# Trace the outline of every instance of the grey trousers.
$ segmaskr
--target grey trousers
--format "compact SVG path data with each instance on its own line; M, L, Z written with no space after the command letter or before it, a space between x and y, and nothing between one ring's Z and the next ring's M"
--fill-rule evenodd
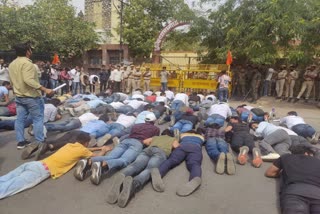
M290 147L292 143L290 137L285 130L279 129L265 137L259 144L261 149L262 154L277 153L280 155L291 153L289 150Z

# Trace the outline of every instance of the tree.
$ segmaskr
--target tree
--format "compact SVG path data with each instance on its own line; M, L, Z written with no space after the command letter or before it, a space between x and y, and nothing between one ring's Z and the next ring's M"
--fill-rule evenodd
M315 54L319 53L319 47L320 41L319 37L320 29L320 23L319 12L320 10L319 1L315 0L306 1L304 0L227 0L217 8L218 9L210 14L208 22L207 33L203 42L209 49L208 56L209 61L217 62L221 62L225 60L225 56L228 49L232 50L234 56L241 61L250 61L254 63L273 63L279 58L286 58L288 62L299 63L305 63L312 58ZM216 3L219 1L212 0L208 2Z
M37 51L51 53L57 52L61 57L70 57L82 54L83 51L96 46L96 41L98 41L98 36L94 30L94 25L85 21L80 17L76 17L74 7L69 4L69 0L57 0L53 1L49 0L36 0L34 4L32 5L20 8L16 7L12 7L5 5L0 5L0 49L10 49L11 46L16 43L30 40L33 41Z
M125 43L129 44L129 48L133 57L149 57L153 48L156 38L158 34L166 24L173 20L190 21L194 18L194 14L184 2L183 0L163 0L159 1L139 0L131 0L129 5L125 7L124 12L124 25L123 34Z

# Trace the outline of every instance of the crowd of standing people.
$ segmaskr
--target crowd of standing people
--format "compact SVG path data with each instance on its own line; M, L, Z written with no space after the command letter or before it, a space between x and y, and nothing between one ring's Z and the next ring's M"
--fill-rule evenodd
M62 69L60 73L52 75L53 66L45 66L49 75L49 79L42 79L37 67L31 62L32 48L28 42L14 46L18 57L9 65L9 80L3 82L3 91L14 90L17 119L8 121L0 120L0 129L16 130L17 149L22 149L21 158L25 160L34 157L35 161L27 162L4 175L0 176L0 200L35 186L50 177L56 179L74 168L74 177L81 182L89 177L92 184L97 185L107 179L106 175L116 172L106 197L109 204L116 204L120 207L126 207L132 197L142 190L150 180L155 191L162 192L166 190L163 178L171 170L185 161L190 175L186 182L181 182L176 191L177 196L188 196L198 189L202 182L202 146L215 165L214 171L218 174L236 175L236 163L241 166L250 162L254 168L260 168L264 161L275 161L264 174L269 177L281 176L284 182L281 187L281 208L283 213L319 213L320 181L319 150L312 144L318 144L320 134L295 111L291 111L280 119L280 126L274 123L272 115L260 108L244 104L236 107L231 107L227 101L229 77L224 71L219 77L218 100L214 92L207 93L195 92L188 94L182 91L174 92L168 88L168 72L164 69L160 73L161 90L155 92L149 88L150 71L141 72L139 67L130 66L129 70L124 66L116 66L110 73L88 76L88 83L91 93L81 88L84 73L77 67L71 70ZM61 75L65 77L66 85L71 86L71 90L65 88L58 94L54 94ZM47 132L60 132L64 134L54 140L47 136ZM26 139L24 131L28 127L28 133L34 136L33 143ZM139 88L142 76L146 79L144 89ZM95 94L94 90L100 84L101 92ZM164 123L169 126L161 127Z

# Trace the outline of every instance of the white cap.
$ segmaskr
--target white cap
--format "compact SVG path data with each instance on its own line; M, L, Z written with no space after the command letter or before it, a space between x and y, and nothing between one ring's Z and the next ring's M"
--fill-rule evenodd
M270 72L274 72L274 69L273 68L269 68L268 71Z
M155 117L154 113L150 113L146 115L145 120L145 121L152 122L156 120L156 115Z

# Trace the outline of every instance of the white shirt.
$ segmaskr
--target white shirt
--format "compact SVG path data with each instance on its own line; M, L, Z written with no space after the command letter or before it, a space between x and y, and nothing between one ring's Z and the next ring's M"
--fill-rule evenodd
M228 75L224 74L225 75L220 76L218 80L218 81L220 84L219 83L219 88L228 88L228 85L230 81L230 77Z
M73 82L80 82L80 72L79 72L75 69L73 69L69 72L72 79L73 77Z
M124 114L120 114L117 120L116 119L116 123L118 123L122 125L127 128L132 126L134 123L136 119L134 116L128 116Z
M204 98L207 100L208 98L212 98L213 103L215 103L217 100L216 96L215 96L211 94L212 95L208 95Z
M137 90L139 91L134 91L132 92L132 96L138 94L142 95L141 91Z
M204 95L200 94L198 94L196 95L200 97L200 101L201 103L204 99Z
M45 104L44 113L44 123L51 122L55 121L56 116L58 112L57 113L57 108L52 104Z
M138 94L134 94L133 96L132 94L132 99L140 99L145 100L145 99L144 95Z
M119 109L122 105L123 106L125 105L121 102L113 102L109 104L115 109Z
M56 69L52 68L51 68L50 72L51 72L50 78L54 80L58 80L58 73Z
M175 99L174 98L174 93L172 91L168 90L165 91L166 96L168 99L169 100Z
M118 92L116 93L120 95L120 101L123 101L128 99L128 95L120 92Z
M159 96L157 97L156 98L156 102L164 102L166 106L167 104L167 98L164 96Z
M132 109L138 109L141 105L145 105L149 103L147 103L142 101L135 100L132 100L128 101L127 105L128 105L132 107L134 108Z
M111 80L117 82L121 82L122 78L122 74L123 72L116 69L115 69L111 72L110 79Z
M298 116L290 115L285 117L284 117L280 119L280 124L284 124L290 129L294 126L300 124L306 124L303 118Z
M151 91L145 91L144 94L146 96L150 96L154 93Z
M83 127L84 126L90 121L93 120L97 120L100 118L95 115L91 113L85 113L78 117L78 118L80 121Z
M157 96L161 96L161 91L156 91L155 93Z
M5 81L6 81L10 82L9 73L9 72L8 68L7 68L0 66L0 80Z
M183 102L186 106L189 106L189 101L188 103L189 98L187 94L183 93L177 93L174 98L174 100L179 100Z
M90 84L93 84L93 80L95 76L96 78L97 76L98 80L97 82L100 84L100 80L98 76L96 75L91 75L90 74L89 79Z
M274 72L275 74L275 70L273 68L269 68L267 73L266 80L270 81L273 75Z
M227 117L232 115L231 109L230 108L228 104L223 103L221 104L215 104L211 106L208 112L209 117L210 116L214 114L216 114L220 115L226 119Z

